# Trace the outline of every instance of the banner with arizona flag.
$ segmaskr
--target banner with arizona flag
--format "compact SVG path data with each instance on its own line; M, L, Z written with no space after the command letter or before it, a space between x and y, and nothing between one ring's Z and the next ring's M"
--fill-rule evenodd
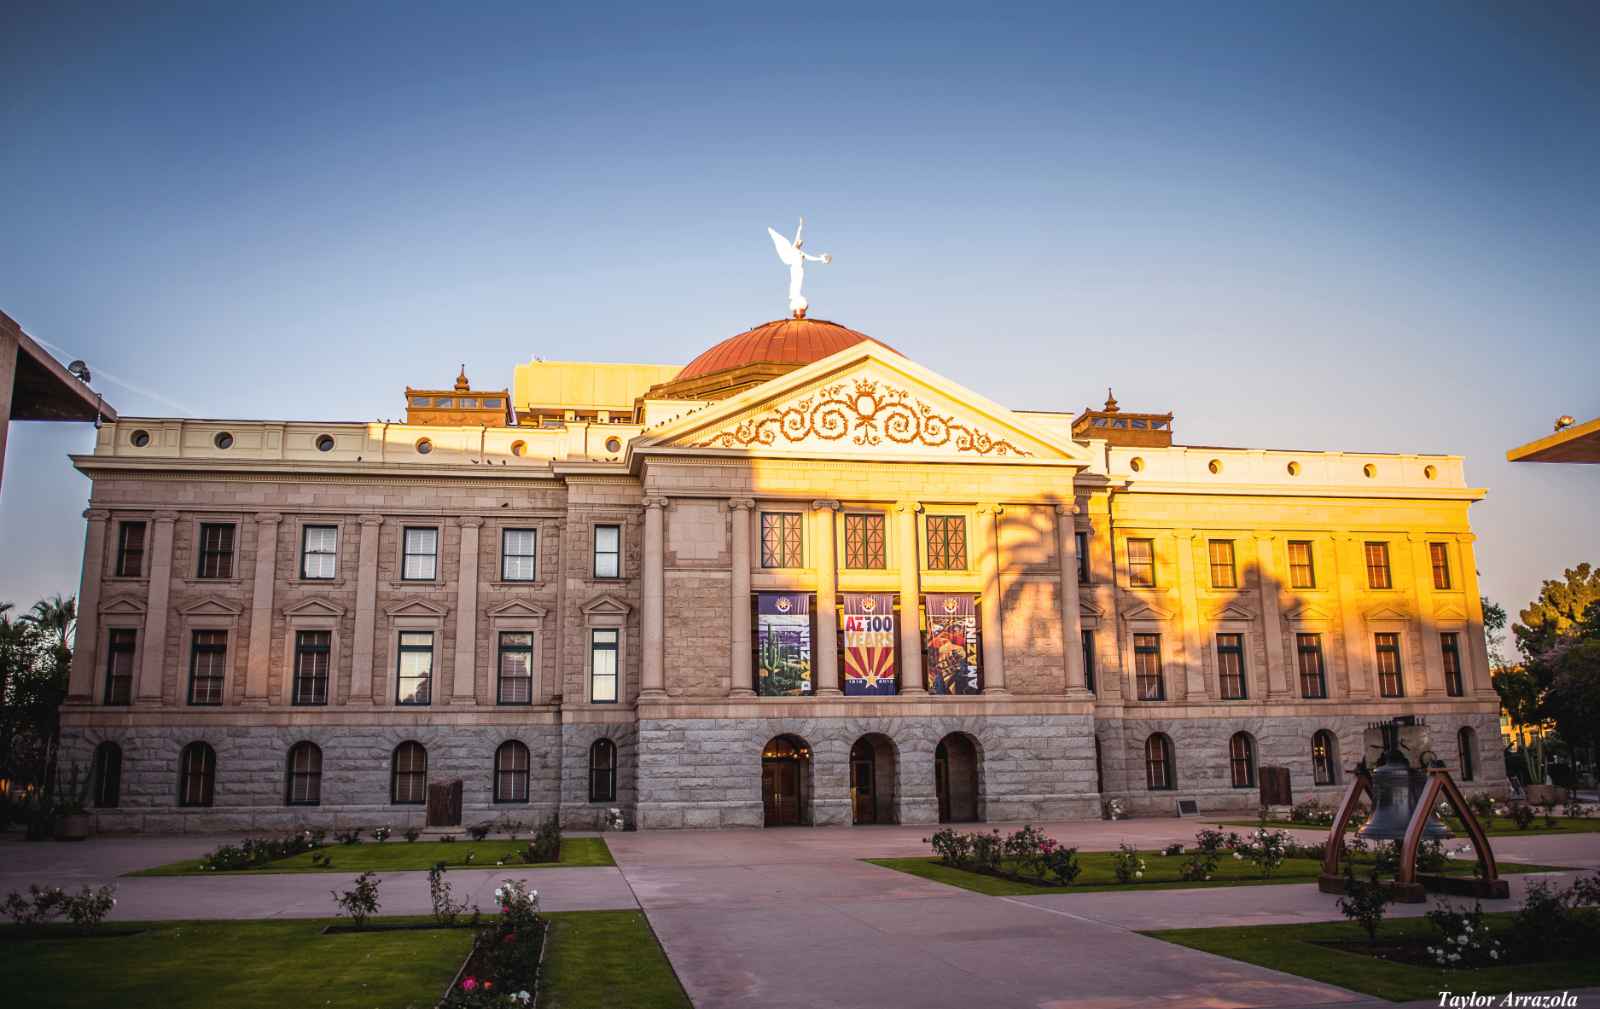
M977 638L977 615L973 596L960 594L930 594L925 595L927 618L926 671L929 692L936 694L981 694Z
M883 696L896 694L895 638L896 626L893 610L894 596L889 593L845 593L844 598L844 694L849 695Z

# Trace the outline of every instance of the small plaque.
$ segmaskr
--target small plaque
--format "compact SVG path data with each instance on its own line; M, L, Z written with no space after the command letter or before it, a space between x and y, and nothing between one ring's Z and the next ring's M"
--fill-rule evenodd
M1181 799L1177 801L1177 814L1179 817L1188 816L1195 816L1199 814L1198 805L1196 800L1185 800Z

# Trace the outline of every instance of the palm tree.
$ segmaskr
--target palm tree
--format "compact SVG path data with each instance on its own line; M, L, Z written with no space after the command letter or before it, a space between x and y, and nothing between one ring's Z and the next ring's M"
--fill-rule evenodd
M51 646L61 652L70 651L69 641L75 630L77 609L75 597L64 599L59 593L52 597L37 601L29 612L20 617L21 621L31 623L51 638Z

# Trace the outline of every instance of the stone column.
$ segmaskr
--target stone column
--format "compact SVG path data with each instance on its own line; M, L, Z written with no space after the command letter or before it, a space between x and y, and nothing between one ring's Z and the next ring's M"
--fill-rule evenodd
M476 516L463 516L458 519L461 531L461 537L457 576L458 591L451 705L470 705L476 703L477 611L477 594L479 579L480 528L484 519Z
M1465 648L1461 657L1463 662L1463 693L1469 695L1475 692L1481 697L1496 697L1497 693L1492 685L1483 620L1483 609L1473 548L1476 537L1473 533L1463 533L1454 537L1458 545L1457 558L1468 617L1465 633Z
M900 667L898 693L905 695L921 695L927 692L923 669L922 639L919 618L920 584L920 555L917 539L917 515L921 506L914 502L899 502L896 507L895 519L896 553L900 576Z
M653 496L644 498L645 518L641 619L642 627L641 699L664 698L664 510L669 501L666 497Z
M568 618L566 603L568 597L569 545L566 535L570 523L564 518L550 523L547 528L553 531L557 555L556 576L556 610L554 616L554 638L545 640L538 652L540 664L554 669L548 677L543 667L536 672L534 682L534 704L557 703L564 695L564 676L566 668L565 647ZM543 551L545 546L541 543L538 548Z
M839 676L836 553L835 514L841 503L835 500L817 500L812 502L813 512L814 571L816 576L817 598L815 657L816 691L818 696L837 696L841 694Z
M87 523L78 605L78 616L67 703L78 704L95 704L95 675L99 641L98 614L110 511L90 508L83 513Z
M729 501L732 539L731 563L730 694L734 696L754 696L752 655L751 592L752 555L751 548L751 515L756 502L747 498L736 498Z
M1182 631L1184 652L1185 686L1185 698L1192 699L1214 697L1218 692L1205 673L1204 657L1194 559L1195 535L1191 529L1178 529L1173 536L1177 557L1180 596L1182 611Z
M1009 693L1006 687L1001 606L1001 590L998 533L997 526L1003 507L997 504L986 504L979 507L977 511L980 534L980 571L982 583L982 604L980 618L982 631L983 693L1001 695Z
M256 552L251 603L251 627L247 655L245 705L265 705L269 703L268 690L273 622L273 601L276 576L277 542L281 514L265 512L256 514Z
M1352 534L1340 533L1333 536L1341 617L1341 635L1350 698L1372 698L1376 693L1375 676L1369 677L1365 657L1368 647L1364 622L1359 610L1359 591L1356 578L1364 571L1364 559L1361 555L1361 547Z
M1406 679L1413 681L1406 685L1407 696L1446 697L1444 678L1442 646L1434 615L1431 554L1425 533L1413 532L1407 535L1411 549L1411 581L1416 601L1423 668Z
M384 520L382 516L369 514L360 516L361 528L357 564L357 583L351 683L346 703L373 702L373 677L376 622L376 602L380 528Z
M150 544L147 607L135 702L142 705L159 705L162 701L167 629L168 624L174 528L178 513L168 511L155 512Z
M1075 518L1079 508L1074 504L1056 505L1059 566L1061 587L1060 598L1061 620L1067 696L1089 698L1093 696L1088 689L1082 649L1082 637Z
M1285 584L1276 562L1275 539L1270 532L1257 530L1255 537L1259 589L1260 593L1266 664L1263 677L1269 697L1286 697L1291 695L1289 675L1284 652L1284 637L1280 604L1282 588Z

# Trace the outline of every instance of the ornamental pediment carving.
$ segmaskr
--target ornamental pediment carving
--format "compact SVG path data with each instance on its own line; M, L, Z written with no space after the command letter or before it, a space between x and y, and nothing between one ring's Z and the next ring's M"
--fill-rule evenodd
M1459 606L1452 604L1445 604L1438 607L1433 615L1436 620L1453 620L1464 621L1468 620L1468 614Z
M390 618L397 617L442 618L448 614L448 608L427 600L415 599L394 606L388 607L385 612Z
M132 596L116 596L101 603L98 612L102 615L144 615L146 611L146 605L142 599Z
M1231 602L1211 612L1210 618L1213 622L1232 621L1240 621L1248 622L1256 620L1256 614L1251 610L1236 602Z
M547 613L546 608L536 603L518 599L514 599L486 611L488 617L498 619L543 619Z
M580 611L588 616L622 616L627 614L631 608L627 602L611 594L601 594L588 601L580 606Z
M347 610L332 601L320 598L311 598L302 601L292 606L284 608L283 615L287 618L338 618L343 616Z
M235 603L214 596L210 596L180 608L180 613L186 616L206 616L237 617L242 611L242 607Z
M1385 606L1366 612L1363 617L1368 623L1389 622L1408 622L1411 618L1410 614L1398 608Z
M1284 620L1292 624L1297 623L1326 622L1332 619L1331 614L1315 606L1305 605L1284 614Z
M1170 621L1173 617L1173 613L1146 601L1139 601L1122 614L1124 621Z
M1091 618L1101 618L1104 614L1103 609L1092 602L1080 598L1079 605L1080 617Z

